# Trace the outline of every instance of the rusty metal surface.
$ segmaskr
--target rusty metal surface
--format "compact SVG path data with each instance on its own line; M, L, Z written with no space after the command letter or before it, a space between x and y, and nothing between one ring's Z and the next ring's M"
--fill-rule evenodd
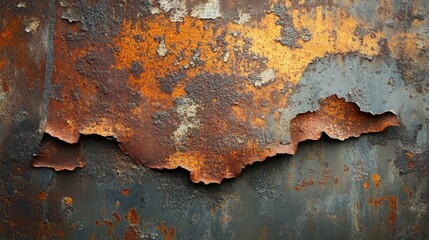
M428 76L428 1L287 1L121 1L52 1L0 2L0 141L1 170L0 175L0 237L19 239L219 239L400 238L423 239L429 237L428 182L429 83ZM246 165L279 153L288 153L296 155L278 155L246 168L238 178L225 181L220 185L193 184L183 170L158 171L147 168L184 168L190 171L192 181L210 183L237 176ZM323 136L318 141L302 142L308 139L319 139L322 131L338 141ZM31 167L50 166L62 171ZM376 134L360 134L381 131L390 126L397 126Z
M169 169L181 167L190 171L192 182L220 183L222 179L236 177L245 166L279 153L294 153L298 143L306 138L295 140L289 121L282 120L282 112L289 112L288 99L308 65L317 58L330 54L343 54L356 52L367 58L375 57L382 49L378 43L383 38L391 38L389 48L397 44L402 44L408 40L397 39L399 34L381 30L363 30L357 17L346 15L346 8L339 7L336 12L327 11L323 16L322 8L316 8L312 14L297 14L302 10L281 2L269 2L244 24L222 15L220 1L190 5L191 14L172 20L170 14L143 12L135 13L135 4L83 3L65 1L56 11L62 20L56 22L54 32L54 67L52 83L52 94L48 109L47 133L69 143L77 143L80 135L94 134L115 137L123 150L136 162L152 168ZM374 131L369 123L367 129L359 128L359 124L346 124L337 128L341 139ZM168 2L151 5L147 3L138 6L148 11L174 4ZM379 120L386 126L378 127L379 131L390 125L388 121ZM341 115L343 110L338 108L332 115Z

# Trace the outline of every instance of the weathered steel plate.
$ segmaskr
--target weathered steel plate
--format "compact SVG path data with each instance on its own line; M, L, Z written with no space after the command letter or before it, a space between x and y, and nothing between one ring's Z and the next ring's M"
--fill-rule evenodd
M429 139L428 1L218 1L214 0L82 1L22 1L0 1L0 238L14 239L286 239L340 238L385 239L429 239L429 160ZM182 170L159 171L148 168L185 168L191 172L192 181L210 183L237 176L247 164L252 164L237 178L210 185L194 184ZM279 153L287 153L295 155L277 155L260 164L254 162ZM359 134L384 130L388 126L396 126L375 134ZM34 168L33 165L56 168Z

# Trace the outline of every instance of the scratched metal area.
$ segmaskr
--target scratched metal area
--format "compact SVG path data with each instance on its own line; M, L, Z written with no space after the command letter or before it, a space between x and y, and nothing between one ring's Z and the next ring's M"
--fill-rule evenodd
M12 1L0 0L0 239L343 239L429 239L429 1L356 1L168 0L118 1L108 0ZM195 155L187 155L193 145L186 141L199 123L202 127L214 117L230 117L238 119L233 121L218 119L226 128L219 133L213 128L200 138L211 140L215 135L243 133L243 149L227 140L198 145L198 155L213 151L217 154L205 155L208 163L195 169ZM329 123L343 120L330 102L339 103L340 108L360 110L346 126L351 131L331 129L319 139L313 135L294 142L294 127L312 116L318 120L334 116ZM197 124L193 110L184 113L189 119L172 120L172 126L156 120L156 108L171 115L185 105L198 109L194 101L202 106L219 107L205 113L208 117ZM252 100L239 102L245 106L226 108L206 100L213 95L234 103L237 92ZM127 121L133 126L161 124L165 132L153 127L146 130L119 128L118 124ZM126 112L140 105L144 98L150 118L138 118L141 111ZM191 60L183 62L172 54L177 46ZM282 140L294 143L292 151L274 144ZM187 123L184 135L175 134L183 122ZM172 149L157 148L164 139ZM140 147L144 142L156 148L150 149ZM259 140L259 146L248 145L253 140ZM233 170L229 173L222 168L222 163ZM239 116L249 120L238 125ZM243 155L231 153L236 149L243 150ZM150 88L158 81L162 89ZM217 144L223 149L216 151L211 144ZM290 124L291 131L279 129ZM141 76L146 76L148 85L141 81ZM115 124L117 132L112 133L111 124ZM178 156L174 149L185 149ZM213 38L220 46L211 45ZM156 59L148 64L146 58ZM217 96L221 87L225 92ZM141 155L149 158L134 159ZM178 168L172 170L152 168Z

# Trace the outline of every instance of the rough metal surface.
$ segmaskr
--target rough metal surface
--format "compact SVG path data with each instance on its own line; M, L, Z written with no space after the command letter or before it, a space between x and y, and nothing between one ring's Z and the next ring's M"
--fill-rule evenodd
M217 239L402 238L421 239L428 238L429 115L428 44L428 1L294 1L290 2L248 1L122 1L69 1L0 2L0 141L1 170L0 175L0 238L35 239ZM294 142L297 127L314 127L317 134L319 125L294 124L298 118L314 118L344 123L339 116L349 111L356 112L361 119L348 127L365 129L353 135L343 129L323 129L341 139L369 131L371 120L376 126L386 120L392 121L375 131L398 124L395 114L402 125L382 132L339 141L323 137L315 142L302 142L294 156L279 155L248 167L238 178L207 186L190 182L186 172L181 170L157 171L135 164L132 160L150 167L173 168L180 166L190 170L194 181L215 182L237 175L245 165L279 152L278 148ZM51 165L63 170L87 165L69 172L32 167L32 155L37 154L33 165ZM216 167L226 159L241 159L240 164ZM122 149L115 142L91 134L116 138ZM348 106L339 111L329 111L335 106ZM210 168L200 172L202 165Z

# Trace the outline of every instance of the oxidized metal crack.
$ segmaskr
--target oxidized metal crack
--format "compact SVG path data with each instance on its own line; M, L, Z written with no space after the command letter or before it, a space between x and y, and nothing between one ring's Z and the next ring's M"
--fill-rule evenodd
M239 20L219 19L221 13L216 10L218 1L209 1L214 10L209 12L208 5L194 8L190 16L165 14L147 15L140 19L129 18L117 19L112 16L112 23L101 30L106 37L93 40L97 33L90 30L93 26L78 22L71 23L66 20L60 20L55 24L53 88L48 114L47 133L68 143L77 143L81 134L97 134L103 136L114 136L118 141L122 150L130 155L134 161L151 168L170 169L181 167L190 171L192 181L210 183L237 176L245 166L279 153L295 153L298 143L307 139L317 139L323 131L333 138L343 139L364 133L381 131L388 126L396 126L400 123L391 112L378 116L372 116L359 112L357 106L334 97L322 100L319 112L298 115L292 122L282 121L282 112L288 111L288 99L305 70L315 60L330 54L356 53L368 59L384 53L385 48L389 49L391 56L395 58L402 54L393 50L399 45L407 46L408 41L421 38L412 34L406 35L383 31L362 32L362 22L347 14L347 9L339 8L334 12L316 8L312 14L302 13L301 9L288 8L283 2L270 3L271 12L267 12L254 19ZM157 13L161 10L169 13L170 8L160 5ZM60 13L72 11L66 7L58 9ZM97 21L97 6L91 16ZM289 144L282 139L292 139ZM177 24L172 24L172 19L177 20Z

